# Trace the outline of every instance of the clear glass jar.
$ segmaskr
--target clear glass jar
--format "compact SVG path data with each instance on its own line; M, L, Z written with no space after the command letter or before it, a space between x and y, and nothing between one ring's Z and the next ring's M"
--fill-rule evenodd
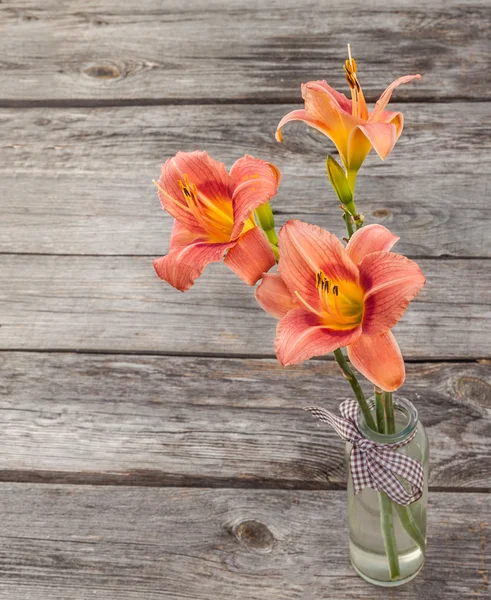
M348 512L350 556L353 567L362 578L371 583L385 587L402 585L415 577L423 567L425 554L428 487L428 466L429 452L427 435L418 418L417 410L411 402L403 398L393 398L396 434L383 434L375 432L368 427L361 411L358 418L358 426L365 437L378 443L398 443L408 438L417 427L417 432L413 440L396 451L413 458L422 464L424 471L424 489L422 497L416 502L407 507L395 504L384 494L368 488L356 495L353 491L351 475L348 467ZM348 466L351 444L347 444Z

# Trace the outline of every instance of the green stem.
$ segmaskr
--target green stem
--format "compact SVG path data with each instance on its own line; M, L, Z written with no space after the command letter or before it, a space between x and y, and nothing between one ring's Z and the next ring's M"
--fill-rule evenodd
M384 492L380 492L379 496L380 512L381 526L384 543L385 548L389 565L390 576L392 580L397 579L400 575L399 559L398 555L394 528L392 506L392 501Z
M386 414L387 424L387 434L395 434L395 420L393 402L392 396L392 392L385 392L384 390L383 394L384 398L384 402Z
M375 431L377 430L376 425L362 389L354 373L345 358L341 349L337 349L333 354L338 364L342 371L344 376L348 381L355 395L366 422L371 429Z
M380 425L380 430L376 425L362 389L356 377L344 356L341 349L337 349L334 353L335 358L345 377L349 382L354 392L367 424L372 430L385 432L383 398L381 392L376 393L376 399L378 406L376 409L377 419L381 418ZM391 579L397 579L400 575L400 571L393 522L392 503L389 497L384 493L380 493L379 496L382 534L384 541L384 545L388 559Z
M419 528L419 527L413 516L410 506L404 506L394 503L400 521L402 526L406 532L413 540L417 544L423 554L425 551L425 539Z
M377 430L381 433L385 433L385 413L384 402L381 389L375 388L375 405L377 425Z
M351 216L351 214L345 210L345 211L343 215L343 220L345 221L348 239L349 240L353 234L353 224Z
M412 514L410 506L403 506L395 503L397 513L402 526L407 533L415 542L424 554L425 549L425 539L419 528L419 527ZM387 433L392 434L396 433L395 426L395 420L392 393L390 392L383 392L387 421Z
M393 520L392 501L384 492L379 492L380 517L381 527L384 545L389 565L390 578L395 581L400 575L400 571L396 540ZM375 387L375 404L378 432L382 434L386 433L386 408L384 405L384 394L379 388Z

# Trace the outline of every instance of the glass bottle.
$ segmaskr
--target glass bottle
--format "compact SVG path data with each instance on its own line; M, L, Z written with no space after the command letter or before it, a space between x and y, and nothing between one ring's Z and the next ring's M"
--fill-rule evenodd
M423 567L425 553L428 488L428 464L429 452L427 435L418 417L417 410L411 402L403 398L394 398L395 433L389 434L377 433L368 427L361 411L358 418L358 427L365 437L378 443L387 444L404 442L417 429L415 437L407 444L396 451L411 457L422 464L424 471L424 488L422 498L407 507L400 506L393 502L383 493L367 488L355 496L353 489L350 471L348 467L348 515L350 556L353 567L361 577L371 583L385 587L402 585L415 577ZM348 466L351 445L347 444Z

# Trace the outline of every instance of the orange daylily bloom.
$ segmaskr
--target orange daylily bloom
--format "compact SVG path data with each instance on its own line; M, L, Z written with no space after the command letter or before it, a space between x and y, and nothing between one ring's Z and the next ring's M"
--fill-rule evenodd
M361 228L354 234L346 247L332 234L316 226L294 220L281 227L279 234L280 259L277 273L265 274L256 292L256 299L263 309L279 319L274 349L283 366L302 362L314 356L322 355L346 346L350 361L370 381L384 390L392 391L401 386L405 378L404 362L397 342L390 330L400 319L409 303L425 284L425 277L416 263L403 256L389 251L399 238L381 225L371 225Z
M385 110L394 89L401 84L421 78L420 74L401 77L393 82L384 92L377 102L373 111L369 111L360 85L356 76L356 61L350 58L345 65L346 76L351 89L351 100L328 85L326 81L313 81L303 84L301 88L306 107L302 110L295 110L286 115L279 123L276 133L277 141L282 141L281 128L290 121L299 120L320 131L332 140L336 146L350 179L358 171L372 146L382 159L386 158L393 148L403 129L403 114Z
M162 166L162 172L158 183L159 197L163 208L176 219L170 241L169 254L154 261L154 267L159 277L181 291L189 289L208 263L220 261L226 253L224 263L249 285L254 285L265 271L269 270L276 262L270 243L264 233L256 224L253 211L276 194L281 172L273 165L247 155L236 161L228 174L223 163L216 161L205 152L196 151L189 153L179 152Z

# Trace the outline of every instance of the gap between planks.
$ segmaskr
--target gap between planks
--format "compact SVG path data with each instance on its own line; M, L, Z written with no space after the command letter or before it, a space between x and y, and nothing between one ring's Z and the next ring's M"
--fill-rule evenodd
M89 258L145 258L154 259L156 255L147 253L138 254L132 253L128 254L122 253L113 254L101 253L67 253L45 252L4 252L0 251L0 256L40 256L53 257L57 256L64 257ZM491 257L487 256L456 256L448 254L440 254L439 256L421 255L405 253L404 256L415 261L420 260L466 260L491 261ZM293 213L291 218L294 218ZM279 214L275 211L272 212Z
M302 103L298 93L289 97L265 98L208 98L204 97L196 98L145 98L123 99L85 99L81 98L67 99L24 100L8 99L0 99L0 109L16 109L20 110L44 108L122 108L127 107L166 106L237 105L277 105ZM416 100L420 104L448 104L464 102L471 103L489 103L489 100L461 95L443 98L431 97ZM397 99L397 103L401 105L415 103L414 99L401 97ZM378 98L367 97L366 101L370 104L375 103Z
M214 359L241 360L273 360L277 358L275 354L238 354L206 352L181 352L149 350L131 350L125 349L121 350L89 348L80 349L52 348L26 348L22 347L18 348L13 347L11 348L0 348L0 354L13 352L39 354L52 354L103 355L159 357L206 358ZM491 359L486 357L460 358L456 357L442 358L431 356L420 358L405 358L405 363L418 364L428 363L432 364L445 363L485 364L489 363ZM334 362L331 357L314 357L308 362Z
M238 490L260 490L279 491L283 490L300 491L346 491L346 485L341 483L337 484L326 482L284 480L256 479L252 480L215 477L176 476L174 473L168 476L157 470L153 471L148 469L136 469L129 474L103 473L75 473L37 470L25 471L0 471L0 484L11 483L22 484L67 485L115 487L171 488ZM433 486L429 485L429 493L448 493L487 494L491 493L491 487L472 487L466 488L455 486Z

